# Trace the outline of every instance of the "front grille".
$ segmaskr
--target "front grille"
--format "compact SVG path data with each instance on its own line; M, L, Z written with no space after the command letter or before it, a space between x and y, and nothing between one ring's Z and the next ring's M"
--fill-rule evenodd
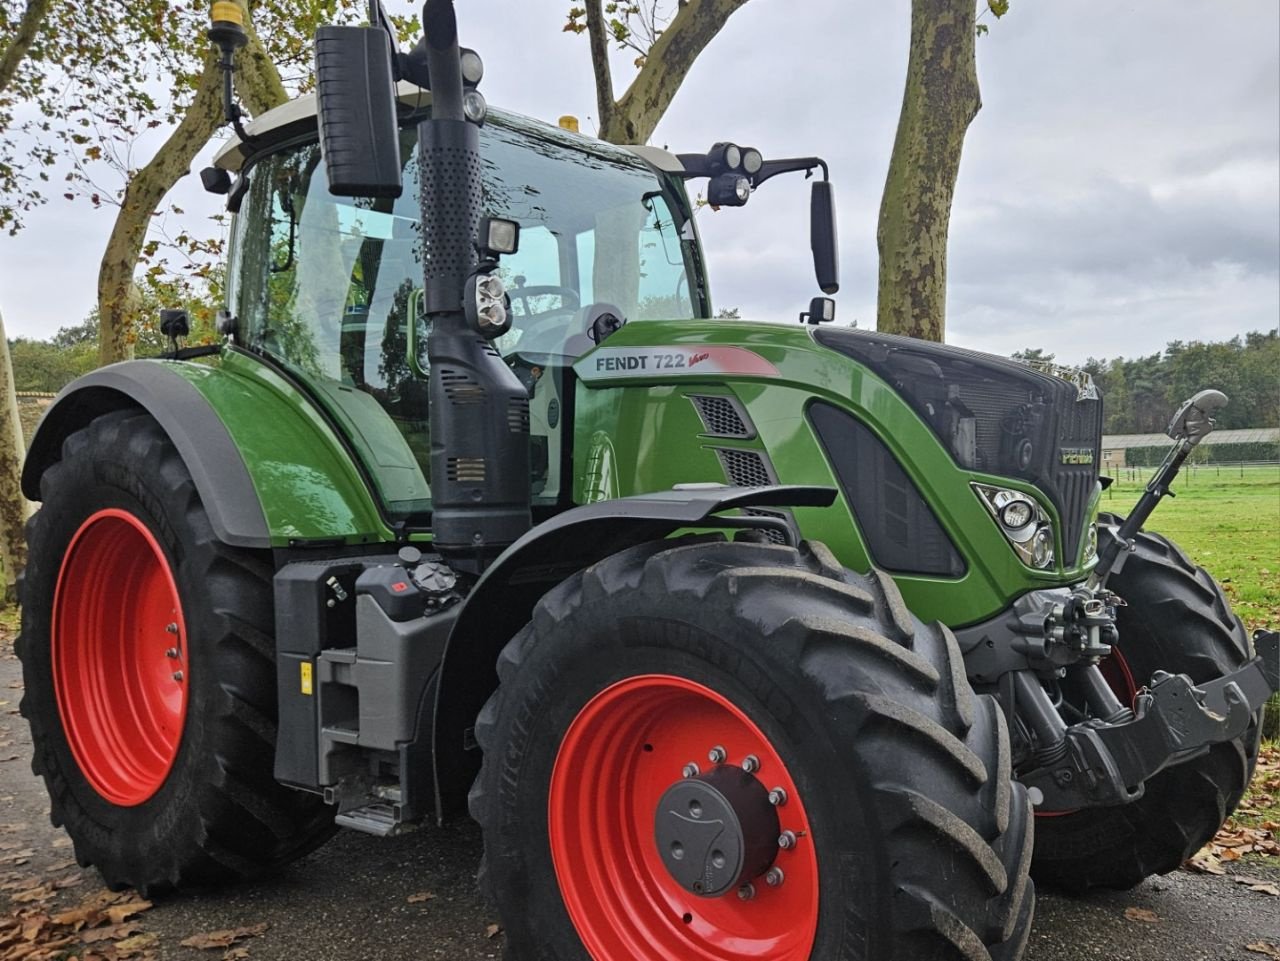
M1064 564L1071 565L1078 554L1088 504L1097 484L1102 412L1101 399L1081 399L1078 386L1003 358L908 338L849 329L823 328L813 335L820 343L863 364L897 391L937 435L958 465L965 469L1019 478L1035 484L1055 504L1063 523ZM1092 464L1063 464L1063 449L1091 450Z

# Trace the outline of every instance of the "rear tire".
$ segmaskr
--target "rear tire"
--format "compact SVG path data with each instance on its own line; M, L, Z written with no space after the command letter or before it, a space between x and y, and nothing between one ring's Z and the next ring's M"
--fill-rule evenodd
M1078 891L1094 887L1129 889L1151 875L1174 871L1213 837L1241 800L1256 765L1261 729L1261 713L1243 738L1214 746L1207 754L1161 772L1147 783L1144 797L1132 804L1037 818L1033 873L1038 882ZM1194 682L1206 682L1235 670L1254 656L1251 640L1217 584L1173 543L1159 534L1139 532L1135 550L1107 583L1128 605L1117 609L1118 653L1137 685L1145 684L1157 670L1187 674ZM1098 522L1118 529L1121 518L1103 514Z
M508 957L520 961L636 961L836 958L869 961L1015 961L1026 946L1035 894L1028 877L1032 826L1026 792L1011 780L1008 736L996 702L972 694L955 641L946 627L915 621L888 576L845 572L821 544L786 547L691 539L644 545L609 558L551 590L499 658L500 687L477 719L476 734L485 756L470 802L486 838L483 880L507 927ZM712 899L681 886L663 862L652 825L670 802L667 785L687 785L683 765L741 776L749 753L760 759L754 791L783 786L788 798L777 810L781 827L800 836L792 848L769 848L786 877L778 887L756 874L748 901L732 885ZM708 759L714 747L725 747L727 762Z
M137 410L103 415L65 441L61 458L41 477L42 508L28 525L29 553L17 650L23 664L25 692L21 708L33 732L33 771L44 778L51 801L51 820L70 834L80 865L97 865L108 885L151 892L232 880L283 864L314 849L333 833L332 811L317 798L282 787L272 777L277 720L271 563L269 554L232 549L217 540L185 464L157 424Z

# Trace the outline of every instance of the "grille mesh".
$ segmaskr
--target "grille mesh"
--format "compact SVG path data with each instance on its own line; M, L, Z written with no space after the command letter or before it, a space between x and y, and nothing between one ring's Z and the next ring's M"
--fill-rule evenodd
M733 399L722 396L694 395L689 397L697 410L705 428L705 433L711 436L742 439L753 439L756 433L748 424L745 413Z
M726 474L733 486L742 487L762 487L777 483L771 467L762 455L756 451L727 448L716 448L716 452L720 459Z

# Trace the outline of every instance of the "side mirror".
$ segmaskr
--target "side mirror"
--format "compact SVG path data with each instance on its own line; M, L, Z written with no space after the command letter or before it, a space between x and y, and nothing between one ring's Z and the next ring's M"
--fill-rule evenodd
M337 196L398 198L403 192L392 53L387 33L382 28L323 26L316 31L315 52L320 140L331 193Z
M836 303L833 299L826 297L817 297L812 299L808 311L800 313L800 322L812 325L817 325L834 321L836 314Z
M839 290L839 264L836 215L833 184L828 180L815 180L812 186L811 209L811 244L814 261L815 273L819 288L826 294L836 294Z

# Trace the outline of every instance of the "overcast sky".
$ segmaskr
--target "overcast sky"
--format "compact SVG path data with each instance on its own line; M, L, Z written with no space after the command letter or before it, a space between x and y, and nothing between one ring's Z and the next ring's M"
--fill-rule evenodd
M1280 4L1273 0L1231 0L1209 5L1182 0L1137 0L1107 4L1014 0L1011 12L977 43L984 107L968 133L953 213L947 341L1002 353L1038 345L1068 361L1155 353L1169 340L1217 339L1276 327L1280 313ZM830 161L839 201L843 280L839 318L874 327L876 287L875 221L902 96L909 35L909 1L751 0L702 56L653 140L676 150L701 150L722 139L757 146L773 156L817 153ZM561 32L568 0L459 0L464 43L479 49L489 68L483 89L493 104L551 121L571 112L593 131L594 98L586 39ZM746 318L793 318L816 292L808 253L807 190L800 178L781 178L760 191L746 208L700 216L717 305L739 307ZM98 262L112 214L54 198L17 238L0 237L0 301L9 335L43 337L82 320L93 305ZM192 177L175 198L195 225L219 206Z

